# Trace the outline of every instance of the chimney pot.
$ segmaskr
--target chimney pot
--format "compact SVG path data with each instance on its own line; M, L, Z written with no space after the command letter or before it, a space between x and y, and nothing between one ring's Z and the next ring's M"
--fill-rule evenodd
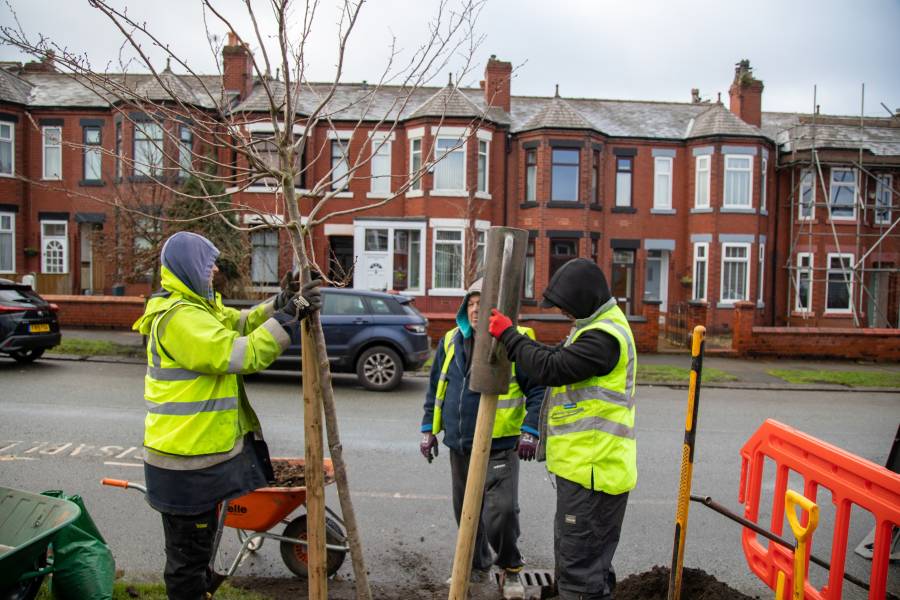
M699 88L693 88L692 87L691 92L692 103L699 103L700 101L700 92Z
M754 77L749 59L743 59L736 64L734 79L729 89L730 102L729 107L730 111L747 123L757 127L761 127L761 100L764 87L763 82Z

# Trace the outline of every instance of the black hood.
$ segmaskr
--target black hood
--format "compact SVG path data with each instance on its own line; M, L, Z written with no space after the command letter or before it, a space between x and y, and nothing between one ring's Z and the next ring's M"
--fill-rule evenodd
M592 315L599 308L611 298L609 287L606 278L597 264L585 258L577 258L569 261L560 267L553 275L543 293L542 307L558 307L578 319L582 319Z

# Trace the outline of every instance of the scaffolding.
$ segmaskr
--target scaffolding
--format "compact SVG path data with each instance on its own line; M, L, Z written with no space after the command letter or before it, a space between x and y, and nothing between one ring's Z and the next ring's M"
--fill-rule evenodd
M841 267L839 271L843 284L847 286L849 298L849 313L855 327L869 327L876 326L900 328L900 308L888 314L891 292L891 280L896 288L900 270L895 252L890 261L885 261L884 243L890 239L900 239L900 211L895 208L895 199L900 196L898 163L891 164L894 173L874 173L864 159L864 148L867 143L880 142L866 137L865 88L863 83L861 91L858 144L858 156L855 161L824 159L820 156L820 142L822 150L847 149L829 145L833 140L819 140L818 135L819 112L816 85L813 89L813 110L809 137L790 137L791 149L796 151L797 142L810 142L808 163L791 160L790 223L790 247L784 267L789 275L785 311L786 322L790 323L797 317L806 320L816 319L812 292L817 282L826 286L824 313L828 308L828 287L834 270L829 263L818 267L812 259L808 265L800 265L799 255L809 253L815 255L820 247L816 239L830 238ZM822 167L849 167L854 169L854 198L855 232L838 231L833 212L831 181L827 185ZM805 310L797 311L796 300L801 284L801 274L810 283ZM827 217L828 230L817 230L816 208L825 209ZM803 195L806 172L811 173L811 201L804 201ZM852 252L853 262L844 268L843 257ZM886 186L890 203L886 206L881 203ZM801 206L810 213L808 218L801 218ZM777 168L788 167L780 164L780 154L776 153ZM886 220L877 218L880 213L889 215ZM870 183L875 181L875 190L870 194ZM869 211L873 211L872 224L868 222ZM861 318L864 313L868 317L864 322ZM894 290L895 302L900 302ZM899 116L892 113L892 120Z

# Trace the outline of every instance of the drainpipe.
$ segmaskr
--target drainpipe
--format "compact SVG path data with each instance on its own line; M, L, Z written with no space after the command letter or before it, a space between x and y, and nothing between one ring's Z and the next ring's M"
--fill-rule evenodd
M503 168L504 187L503 202L503 219L502 226L509 227L508 218L508 201L510 182L508 174L509 155L512 153L512 135L507 131L505 135L506 146L504 155Z
M775 188L776 193L772 211L770 211L769 218L774 220L773 240L771 243L772 250L769 270L773 283L770 287L770 302L771 310L770 325L774 326L776 318L776 284L778 276L777 265L778 265L777 252L779 246L778 241L778 232L779 220L777 216L780 206L779 202L780 198L780 188L779 165L780 157L778 148L776 143L773 153L774 154ZM788 305L792 299L787 298Z

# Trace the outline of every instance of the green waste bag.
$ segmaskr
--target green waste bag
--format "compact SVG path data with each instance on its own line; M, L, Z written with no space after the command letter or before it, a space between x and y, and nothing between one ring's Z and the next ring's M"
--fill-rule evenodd
M79 506L82 514L75 521L58 532L51 543L53 572L50 587L53 597L58 600L82 600L88 598L98 600L111 600L115 575L115 564L112 553L88 512L81 497L77 495L67 496L61 490L43 491L44 495L68 500Z

